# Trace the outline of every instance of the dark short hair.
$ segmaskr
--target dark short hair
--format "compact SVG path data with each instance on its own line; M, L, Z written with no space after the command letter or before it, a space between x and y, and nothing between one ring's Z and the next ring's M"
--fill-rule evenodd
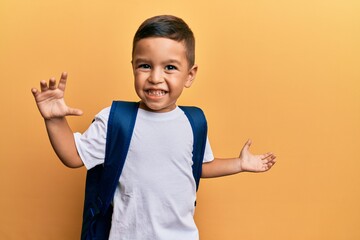
M195 60L195 39L193 33L187 24L180 18L170 15L160 15L148 19L143 22L140 26L135 34L133 41L133 46L132 53L133 55L136 43L142 39L152 37L161 37L171 39L180 42L184 41L185 46L186 50L186 54L189 66L190 67L194 66Z

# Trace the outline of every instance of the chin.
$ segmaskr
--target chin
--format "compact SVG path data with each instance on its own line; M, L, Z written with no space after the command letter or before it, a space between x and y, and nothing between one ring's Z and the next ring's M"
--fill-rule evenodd
M142 102L142 104L140 106L144 109L148 111L157 112L168 112L172 110L176 107L175 103L173 107L172 105L167 106L161 105Z

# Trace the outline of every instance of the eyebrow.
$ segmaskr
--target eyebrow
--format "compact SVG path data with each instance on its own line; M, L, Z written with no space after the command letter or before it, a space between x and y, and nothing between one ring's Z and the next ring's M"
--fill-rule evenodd
M170 59L166 61L163 63L170 64L176 64L177 65L182 66L181 62L179 60L175 59Z
M148 60L144 58L136 58L135 61L131 61L135 64L138 64L140 62L148 62Z
M164 64L178 64L176 65L182 66L181 62L179 60L175 59L169 59L161 63ZM140 62L149 62L151 61L146 58L141 58L141 57L139 58L135 58L137 59L133 62L136 64L138 64Z

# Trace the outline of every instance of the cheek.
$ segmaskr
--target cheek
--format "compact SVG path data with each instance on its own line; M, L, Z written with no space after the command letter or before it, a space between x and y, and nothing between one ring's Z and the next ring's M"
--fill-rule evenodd
M149 72L139 71L134 71L133 75L135 80L138 81L143 81L143 82L147 80L150 74Z
M139 78L139 74L140 76L139 72L134 70L133 73L133 75L135 79Z
M179 75L177 76L173 76L175 77L170 80L171 82L171 84L173 88L182 89L184 88L187 82L187 76L183 75Z
M184 86L183 82L177 81L171 84L169 84L169 88L171 92L177 95L180 95L182 92L184 88Z
M134 79L135 83L141 84L139 83L144 82L145 77L146 77L144 73L138 72L135 71L134 74Z
M136 91L137 91L142 88L143 84L143 81L141 81L141 78L137 75L135 73L134 78L134 84Z

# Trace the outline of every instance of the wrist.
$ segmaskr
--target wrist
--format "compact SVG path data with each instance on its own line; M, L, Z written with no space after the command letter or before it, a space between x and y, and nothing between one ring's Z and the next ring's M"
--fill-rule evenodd
M240 173L240 172L244 172L242 164L242 159L239 157L236 162L237 164L236 163L237 168L237 172Z
M43 118L45 122L45 124L57 124L61 123L66 122L66 117L64 116L62 117L55 117L45 118L45 117Z

